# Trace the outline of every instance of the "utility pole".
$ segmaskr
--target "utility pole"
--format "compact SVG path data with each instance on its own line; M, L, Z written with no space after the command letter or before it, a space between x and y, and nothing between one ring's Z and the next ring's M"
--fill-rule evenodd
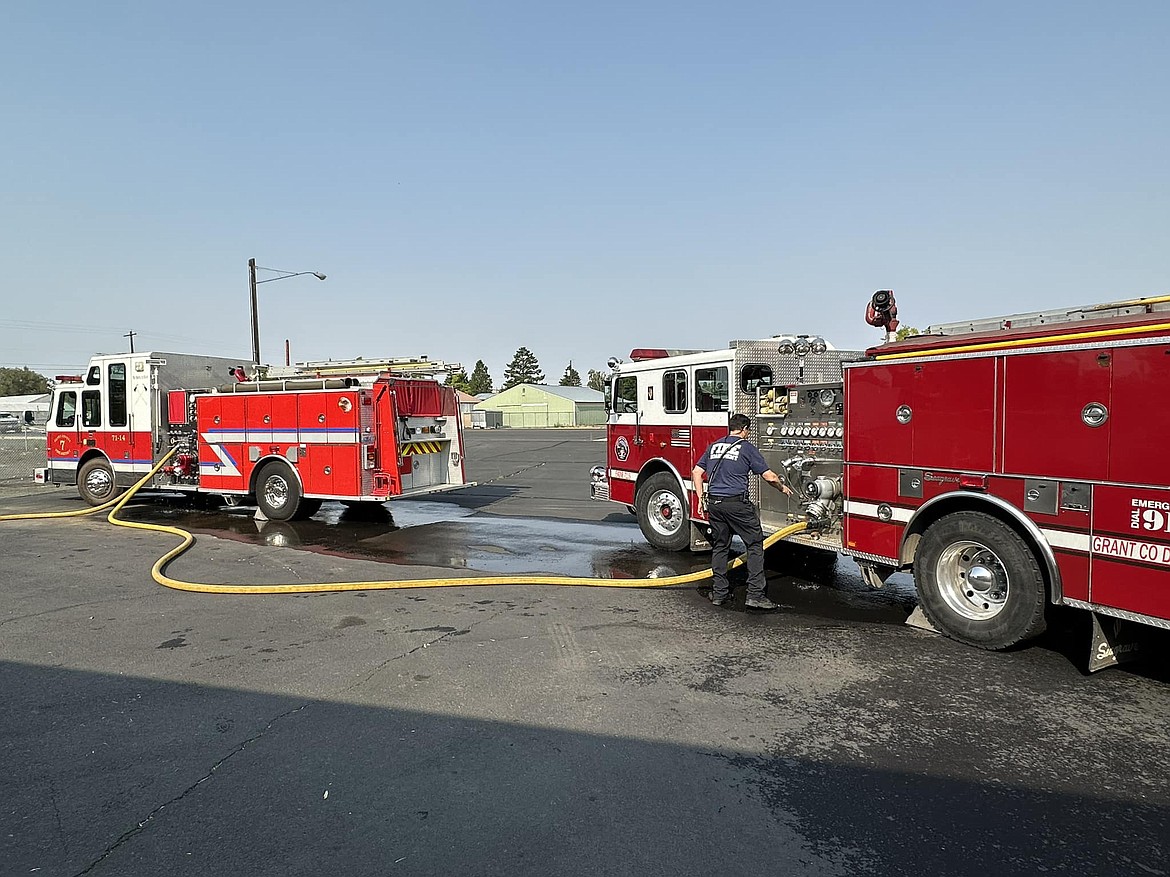
M129 338L130 349L130 353L134 353L134 338L137 333L133 331L130 331L123 336Z
M253 363L260 365L260 354L258 320L257 284L256 273L256 261L253 257L249 262L250 289L251 299L251 318Z
M250 300L253 359L254 364L259 366L261 361L260 356L257 292L257 285L309 274L322 281L326 280L326 275L322 273L313 271L291 272L280 269L266 268L262 266L257 266L255 259L249 259ZM257 280L257 270L263 270L273 272L280 276Z

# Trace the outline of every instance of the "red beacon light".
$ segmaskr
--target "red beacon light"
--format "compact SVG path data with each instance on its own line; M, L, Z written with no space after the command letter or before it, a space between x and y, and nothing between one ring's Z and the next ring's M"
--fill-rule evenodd
M630 357L631 361L642 361L705 352L701 350L691 349L638 348L636 348L631 351Z
M668 357L670 353L665 349L653 348L634 348L630 354L630 359L636 362Z
M59 375L54 377L55 383L81 383L83 379L81 375Z

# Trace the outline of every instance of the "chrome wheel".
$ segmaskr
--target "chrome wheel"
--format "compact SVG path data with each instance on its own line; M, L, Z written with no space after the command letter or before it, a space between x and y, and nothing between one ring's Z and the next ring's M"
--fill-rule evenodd
M976 621L984 621L995 617L1002 611L1008 599L1010 583L1007 571L1001 559L994 551L976 542L960 541L951 544L942 551L936 563L935 574L939 594L950 609L961 617Z
M1046 628L1046 607L1050 598L1039 552L1011 524L981 511L966 510L945 514L930 524L923 534L914 559L915 581L921 607L927 618L942 634L977 647L997 650L1011 647L1040 634Z
M684 505L686 495L682 490L677 478L670 472L659 472L649 476L643 484L639 485L635 498L636 513L641 531L649 543L659 550L672 551L682 551L690 546L691 530L689 522L689 505Z
M678 532L686 519L680 499L674 491L662 489L655 492L650 495L647 502L647 521L656 532L664 536L672 536Z
M95 506L100 505L122 493L124 488L118 486L112 468L106 459L98 457L93 457L83 464L80 468L77 475L77 486L79 495L89 504Z
M84 483L85 488L93 497L104 498L111 493L113 486L112 474L108 468L102 466L91 469L85 476Z
M273 473L266 478L263 485L262 493L266 506L270 509L277 511L284 509L290 500L290 487L287 479L279 473Z

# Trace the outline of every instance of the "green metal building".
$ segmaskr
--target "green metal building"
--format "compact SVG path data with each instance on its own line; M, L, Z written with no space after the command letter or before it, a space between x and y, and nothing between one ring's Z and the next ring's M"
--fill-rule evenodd
M603 394L590 388L525 384L521 384L497 394L476 404L475 409L501 412L504 427L521 427L534 428L603 425L607 419Z

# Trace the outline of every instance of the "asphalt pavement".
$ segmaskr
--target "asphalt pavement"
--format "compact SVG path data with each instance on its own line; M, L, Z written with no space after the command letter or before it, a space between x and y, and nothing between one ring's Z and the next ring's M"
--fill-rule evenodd
M903 625L914 595L904 576L887 591L865 591L848 560L831 567L785 551L770 557L769 594L785 608L775 615L746 612L741 586L731 609L714 609L695 587L649 590L501 586L292 596L212 596L168 591L150 580L150 565L174 540L81 518L0 525L0 874L77 875L370 875L945 874L1168 874L1170 866L1170 669L1161 661L1083 675L1084 631L1076 616L1057 615L1054 632L1030 648L999 654L981 652ZM384 520L354 521L328 505L312 522L268 530L245 515L190 511L167 497L135 505L134 517L187 524L200 535L171 573L200 581L248 583L373 579L544 570L619 576L697 569L705 558L653 553L622 506L588 501L588 467L604 458L599 430L500 430L467 434L471 489L395 507ZM0 491L0 513L79 508L74 491L44 489L29 496Z

